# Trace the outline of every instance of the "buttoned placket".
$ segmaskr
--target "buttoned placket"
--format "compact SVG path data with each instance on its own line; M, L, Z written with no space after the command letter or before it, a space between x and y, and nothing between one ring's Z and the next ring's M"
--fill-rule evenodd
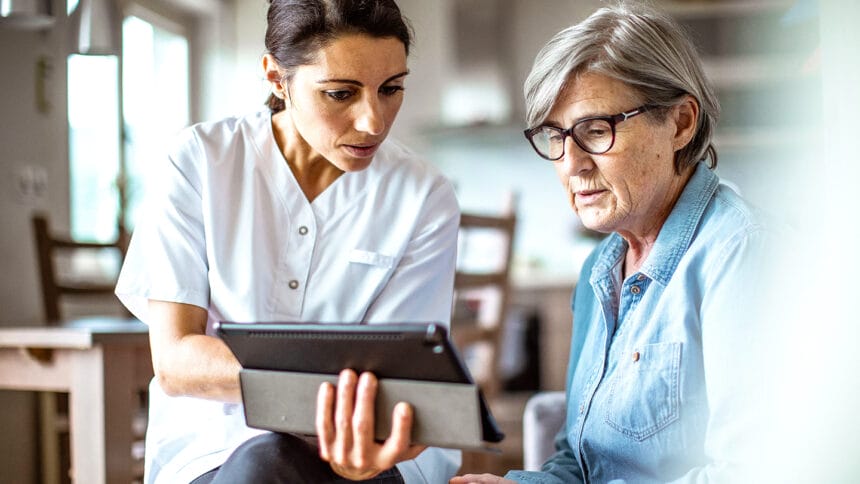
M585 425L594 396L607 370L607 357L616 323L615 317L619 308L616 303L617 293L616 284L611 273L607 273L604 277L592 282L597 300L600 301L603 315L603 349L601 359L590 371L590 376L585 385L586 391L577 416L574 439L576 445L578 460L582 468L584 481L589 483L588 470L588 465L583 447L583 441L582 437Z
M299 245L307 246L308 242L309 244L308 238L304 237L308 235L309 231L308 227L305 225L300 225L297 230L299 236L301 236L298 241ZM288 284L289 289L297 290L300 286L300 282L296 279L291 279Z
M624 323L633 312L642 298L648 283L648 279L643 273L637 273L627 278L622 286L621 293L618 318L616 331L623 330Z
M311 268L312 256L315 244L316 223L312 208L307 204L294 215L294 223L291 223L279 260L275 285L275 290L272 295L273 316L280 318L299 319L302 313L302 309L306 292L306 287Z
M582 444L584 428L594 396L605 376L610 363L609 359L614 352L612 347L619 344L623 347L625 343L620 340L627 326L623 323L635 310L641 300L650 281L648 277L641 273L637 273L625 280L619 291L615 289L615 283L611 275L601 278L595 288L595 295L600 302L603 309L604 323L604 348L601 361L591 369L589 378L585 384L586 396L580 404L576 421L574 438L577 445L579 461L582 468L585 482L589 482L588 471L588 465ZM639 354L634 350L629 356L634 363L638 362ZM616 346L615 351L624 351Z

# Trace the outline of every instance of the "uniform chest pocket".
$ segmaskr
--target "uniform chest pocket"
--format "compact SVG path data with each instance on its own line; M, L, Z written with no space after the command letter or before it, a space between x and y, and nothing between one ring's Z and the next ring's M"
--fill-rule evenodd
M605 419L609 426L629 437L638 441L642 441L658 432L679 418L681 342L671 342L647 345L634 349L631 357L621 364L611 383L609 397Z
M364 305L365 309L374 301L384 288L394 271L398 262L397 258L377 252L355 249L349 253L348 264L343 275L343 280L348 281L351 286L350 299L357 301Z
M349 256L349 262L352 264L359 264L378 267L385 269L392 269L396 263L396 259L393 257L378 253L357 249L353 249Z

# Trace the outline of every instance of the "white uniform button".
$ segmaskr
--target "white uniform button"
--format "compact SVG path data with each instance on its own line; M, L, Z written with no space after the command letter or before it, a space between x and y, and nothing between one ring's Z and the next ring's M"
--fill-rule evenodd
M299 234L302 235L306 235L308 232L308 228L305 226L300 226L298 230Z
M297 289L299 285L299 282L296 280L290 280L288 284L289 288L293 289Z

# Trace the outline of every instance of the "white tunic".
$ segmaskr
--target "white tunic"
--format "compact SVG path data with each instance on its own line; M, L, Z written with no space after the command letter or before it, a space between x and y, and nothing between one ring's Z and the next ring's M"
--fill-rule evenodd
M159 170L157 193L150 198L145 218L138 223L117 286L117 295L138 318L147 323L147 299L153 299L191 304L208 309L207 333L211 334L213 321L257 322L262 321L347 322L437 321L449 325L459 212L452 185L435 169L392 140L385 141L367 170L342 175L311 203L307 201L275 141L269 112L261 113L197 125L185 130ZM246 427L241 406L187 397L167 397L154 379L150 387L150 414L146 442L146 483L184 483L222 464L236 447L261 431ZM446 482L460 466L459 451L430 448L414 460L398 465L407 483Z

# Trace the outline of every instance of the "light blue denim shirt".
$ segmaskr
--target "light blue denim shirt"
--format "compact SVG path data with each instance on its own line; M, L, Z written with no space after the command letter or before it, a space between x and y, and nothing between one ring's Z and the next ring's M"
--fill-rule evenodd
M756 213L701 162L666 220L642 268L622 282L622 267L628 244L617 234L611 234L596 248L585 263L573 298L574 328L567 382L567 420L556 442L558 452L537 472L511 471L506 478L526 483L629 482L735 482L747 459L754 453L749 434L758 427L749 396L762 381L763 374L747 365L761 340L752 303L763 279L760 264L767 234Z

